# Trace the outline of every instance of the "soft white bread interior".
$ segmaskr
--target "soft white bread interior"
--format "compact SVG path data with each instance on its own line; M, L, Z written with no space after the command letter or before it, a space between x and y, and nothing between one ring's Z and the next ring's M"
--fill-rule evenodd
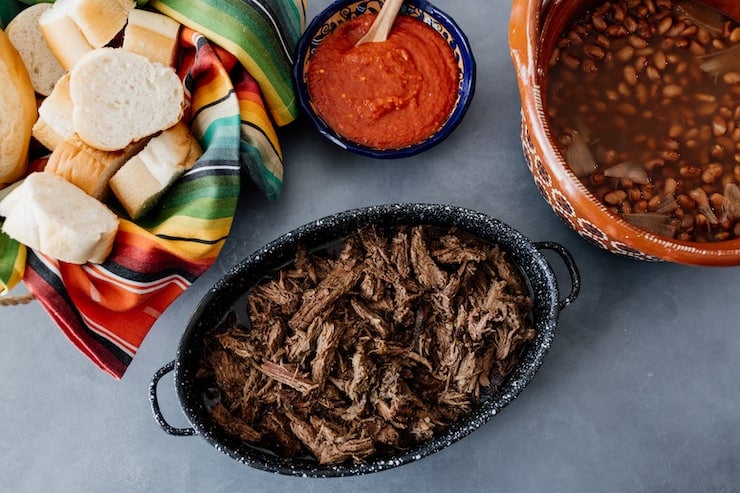
M6 33L19 53L27 69L35 91L44 97L49 95L58 79L66 72L51 51L39 28L39 20L42 14L53 6L49 3L39 3L30 6L21 11L7 26Z
M102 200L106 197L109 191L109 180L123 164L140 151L147 144L145 139L132 143L121 150L113 151L103 151L92 147L83 142L75 136L57 145L49 157L45 170L46 171L64 178L78 187L94 198Z
M5 31L0 29L0 189L17 180L25 173L27 164L29 146L31 138L31 130L36 118L36 98L32 83L27 70L19 54L10 41Z
M35 172L30 175L0 203L0 214L6 217L2 230L12 238L47 255L65 262L80 264L89 262L102 263L110 253L119 224L119 218L104 205L61 177L45 172Z
M70 70L76 61L86 53L91 51L95 48L89 43L80 29L66 11L60 8L51 8L42 14L39 20L39 27L44 38L49 48L62 67L66 70Z
M129 13L128 22L125 28L122 47L126 49L147 57L153 62L157 62L167 66L175 66L177 52L180 24L169 17L159 13L138 9L134 9Z
M110 180L110 188L133 220L146 214L173 182L194 165L196 161L202 154L202 148L193 136L185 123L180 122L150 140L145 148L123 165Z
M73 106L69 90L69 72L58 80L49 96L44 99L38 109L38 118L33 127L32 134L40 143L52 151L64 141L70 139L75 135L72 117Z
M111 151L125 148L130 143L172 126L182 118L184 107L184 92L182 84L174 70L161 64L152 62L145 57L121 48L100 48L85 55L77 61L70 74L70 94L73 104L73 119L75 131L81 140L98 149Z

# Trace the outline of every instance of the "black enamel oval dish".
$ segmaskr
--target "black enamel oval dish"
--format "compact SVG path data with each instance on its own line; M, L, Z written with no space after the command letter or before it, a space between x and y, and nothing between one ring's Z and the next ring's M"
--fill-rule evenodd
M530 382L541 365L554 337L559 312L576 299L580 286L580 276L570 253L559 244L550 242L533 243L516 230L498 220L478 212L453 206L429 204L393 204L346 211L314 221L278 238L249 256L232 269L209 290L195 311L180 341L175 360L155 372L150 387L150 398L155 418L165 431L174 435L200 435L217 449L247 465L264 470L289 475L315 477L351 476L384 470L418 460L451 445L480 427L510 403ZM253 447L224 433L211 419L195 378L199 355L204 336L221 321L248 289L270 272L293 260L298 246L303 245L310 249L342 239L370 223L382 226L407 225L454 226L500 246L518 266L528 281L533 302L532 317L537 336L526 349L519 362L498 391L486 397L466 415L437 437L391 458L371 459L362 464L320 465L311 459L282 459L267 451ZM193 428L174 428L165 421L158 404L157 389L160 378L173 370L175 386L180 405ZM554 251L564 262L570 276L570 293L561 299L556 277L542 250Z

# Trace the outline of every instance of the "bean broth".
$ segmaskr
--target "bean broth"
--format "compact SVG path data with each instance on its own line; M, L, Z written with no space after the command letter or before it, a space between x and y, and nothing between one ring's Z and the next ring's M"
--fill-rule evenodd
M686 241L707 242L740 238L740 41L740 28L736 22L697 2L668 0L620 0L606 2L584 12L565 29L553 53L548 73L547 105L553 136L569 166L589 190L611 211L636 225L659 235Z

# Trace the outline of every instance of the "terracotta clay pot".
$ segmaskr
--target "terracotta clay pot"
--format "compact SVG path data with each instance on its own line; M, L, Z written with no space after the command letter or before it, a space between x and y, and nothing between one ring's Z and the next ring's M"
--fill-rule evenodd
M710 243L685 242L661 237L636 227L609 212L585 187L567 166L552 137L546 115L547 67L555 44L568 23L585 9L601 4L601 0L514 0L510 19L509 34L510 53L515 67L522 104L522 142L527 162L537 187L556 214L583 237L607 251L642 260L660 260L693 265L722 266L740 265L740 239ZM740 19L740 3L736 0L705 0L706 4L716 7L736 20Z

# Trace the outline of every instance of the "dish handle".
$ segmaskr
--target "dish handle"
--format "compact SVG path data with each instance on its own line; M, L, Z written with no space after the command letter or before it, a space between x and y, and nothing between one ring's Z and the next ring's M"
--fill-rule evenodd
M558 309L561 310L570 305L577 297L580 291L581 283L580 275L574 259L571 253L563 246L555 242L546 241L534 243L535 247L540 250L550 250L557 254L563 261L567 269L570 279L571 286L570 293L563 299L558 302Z
M156 421L163 430L167 433L174 436L192 436L196 434L195 428L180 428L174 427L167 422L161 412L158 400L157 389L158 391L158 384L162 377L174 370L175 364L175 359L161 368L154 374L150 383L149 392L149 396L152 412Z

